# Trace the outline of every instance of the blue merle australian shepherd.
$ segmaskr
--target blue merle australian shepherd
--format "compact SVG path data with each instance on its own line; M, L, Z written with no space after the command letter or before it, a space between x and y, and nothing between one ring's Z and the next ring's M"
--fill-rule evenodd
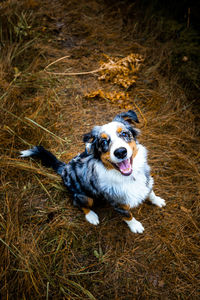
M86 220L94 225L99 225L99 220L98 215L91 209L95 201L108 201L114 208L118 212L123 216L123 220L127 223L131 231L135 233L142 233L144 230L142 224L133 217L130 209L136 207L147 198L154 204L160 207L165 206L165 201L161 198L155 195L153 188L153 179L150 174L150 168L147 162L147 149L137 141L137 136L140 131L132 125L132 121L138 123L138 118L134 111L130 110L127 112L118 114L113 121L102 126L95 126L90 133L84 135L83 140L86 146L84 152L76 156L67 164L58 160L53 154L46 150L41 146L37 146L29 150L21 151L21 157L30 157L39 158L45 166L51 167L62 177L64 184L71 193L73 197L73 204L78 207L84 212Z

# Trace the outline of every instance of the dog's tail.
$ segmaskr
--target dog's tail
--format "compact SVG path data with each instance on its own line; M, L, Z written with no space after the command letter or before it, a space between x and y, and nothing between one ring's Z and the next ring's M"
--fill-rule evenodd
M31 149L22 151L19 153L21 154L20 157L32 157L40 159L42 163L44 166L53 168L53 169L57 174L62 175L62 172L64 168L66 165L65 163L60 161L50 152L41 146L36 146Z

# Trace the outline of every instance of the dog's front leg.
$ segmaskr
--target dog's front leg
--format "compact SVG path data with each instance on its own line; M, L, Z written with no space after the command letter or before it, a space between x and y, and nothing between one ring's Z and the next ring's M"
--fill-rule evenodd
M122 206L118 206L114 207L115 210L123 216L123 220L126 222L130 229L133 233L143 233L144 229L144 228L140 222L135 219L130 211L130 207L127 205L120 205Z
M166 205L165 200L160 197L155 195L154 191L152 190L149 195L149 197L148 195L150 202L151 200L151 203L156 205L160 207L162 207Z
M78 207L84 212L86 220L90 223L94 225L98 225L99 224L99 220L98 216L91 208L93 205L93 199L88 197L84 195L78 194L74 194L73 201L74 206L76 206Z

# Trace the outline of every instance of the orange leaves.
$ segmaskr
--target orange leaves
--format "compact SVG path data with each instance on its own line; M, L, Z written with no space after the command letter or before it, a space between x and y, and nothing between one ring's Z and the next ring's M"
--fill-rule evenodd
M139 70L144 60L141 55L132 53L124 58L121 59L117 58L110 58L109 56L105 55L104 55L108 61L106 62L100 62L101 68L101 72L100 70L101 75L97 78L100 80L105 80L106 82L110 82L116 84L121 87L127 88L135 83L137 78L136 74Z
M118 90L113 91L109 92L99 89L91 92L84 96L91 99L98 98L102 99L107 100L113 103L117 103L121 108L131 108L130 97L127 89L131 86L136 83L138 70L139 71L144 60L142 56L138 54L133 54L133 53L123 58L112 58L106 55L104 55L107 61L105 62L100 61L100 67L99 71L100 75L99 74L98 80L103 80L112 84L118 87Z
M86 98L88 98L92 99L97 98L107 100L113 103L117 103L121 108L126 108L128 109L132 107L133 106L129 106L129 96L127 92L120 92L116 91L110 92L105 92L101 90L97 90L95 91L94 91L85 95Z
M108 93L110 92L105 92L101 90L96 90L98 91L94 91L85 95L88 98L97 98L95 97L101 98L106 100L110 100L112 102L122 100L126 100L128 96L128 93L123 92L119 92L115 91Z
M92 92L91 92L85 95L86 98L92 98L90 99L95 98L99 98L97 97L105 99L105 94L104 96L105 93L101 90L97 90Z

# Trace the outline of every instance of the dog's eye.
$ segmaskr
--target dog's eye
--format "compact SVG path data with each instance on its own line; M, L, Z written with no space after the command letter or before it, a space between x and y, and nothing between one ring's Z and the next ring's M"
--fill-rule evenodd
M109 147L109 144L110 140L104 139L102 139L100 143L100 148L102 152L107 152Z
M106 147L108 145L108 141L106 140L102 140L101 142L101 146L104 147Z
M124 132L121 133L121 136L126 138L130 136L129 135L128 133L124 131Z

